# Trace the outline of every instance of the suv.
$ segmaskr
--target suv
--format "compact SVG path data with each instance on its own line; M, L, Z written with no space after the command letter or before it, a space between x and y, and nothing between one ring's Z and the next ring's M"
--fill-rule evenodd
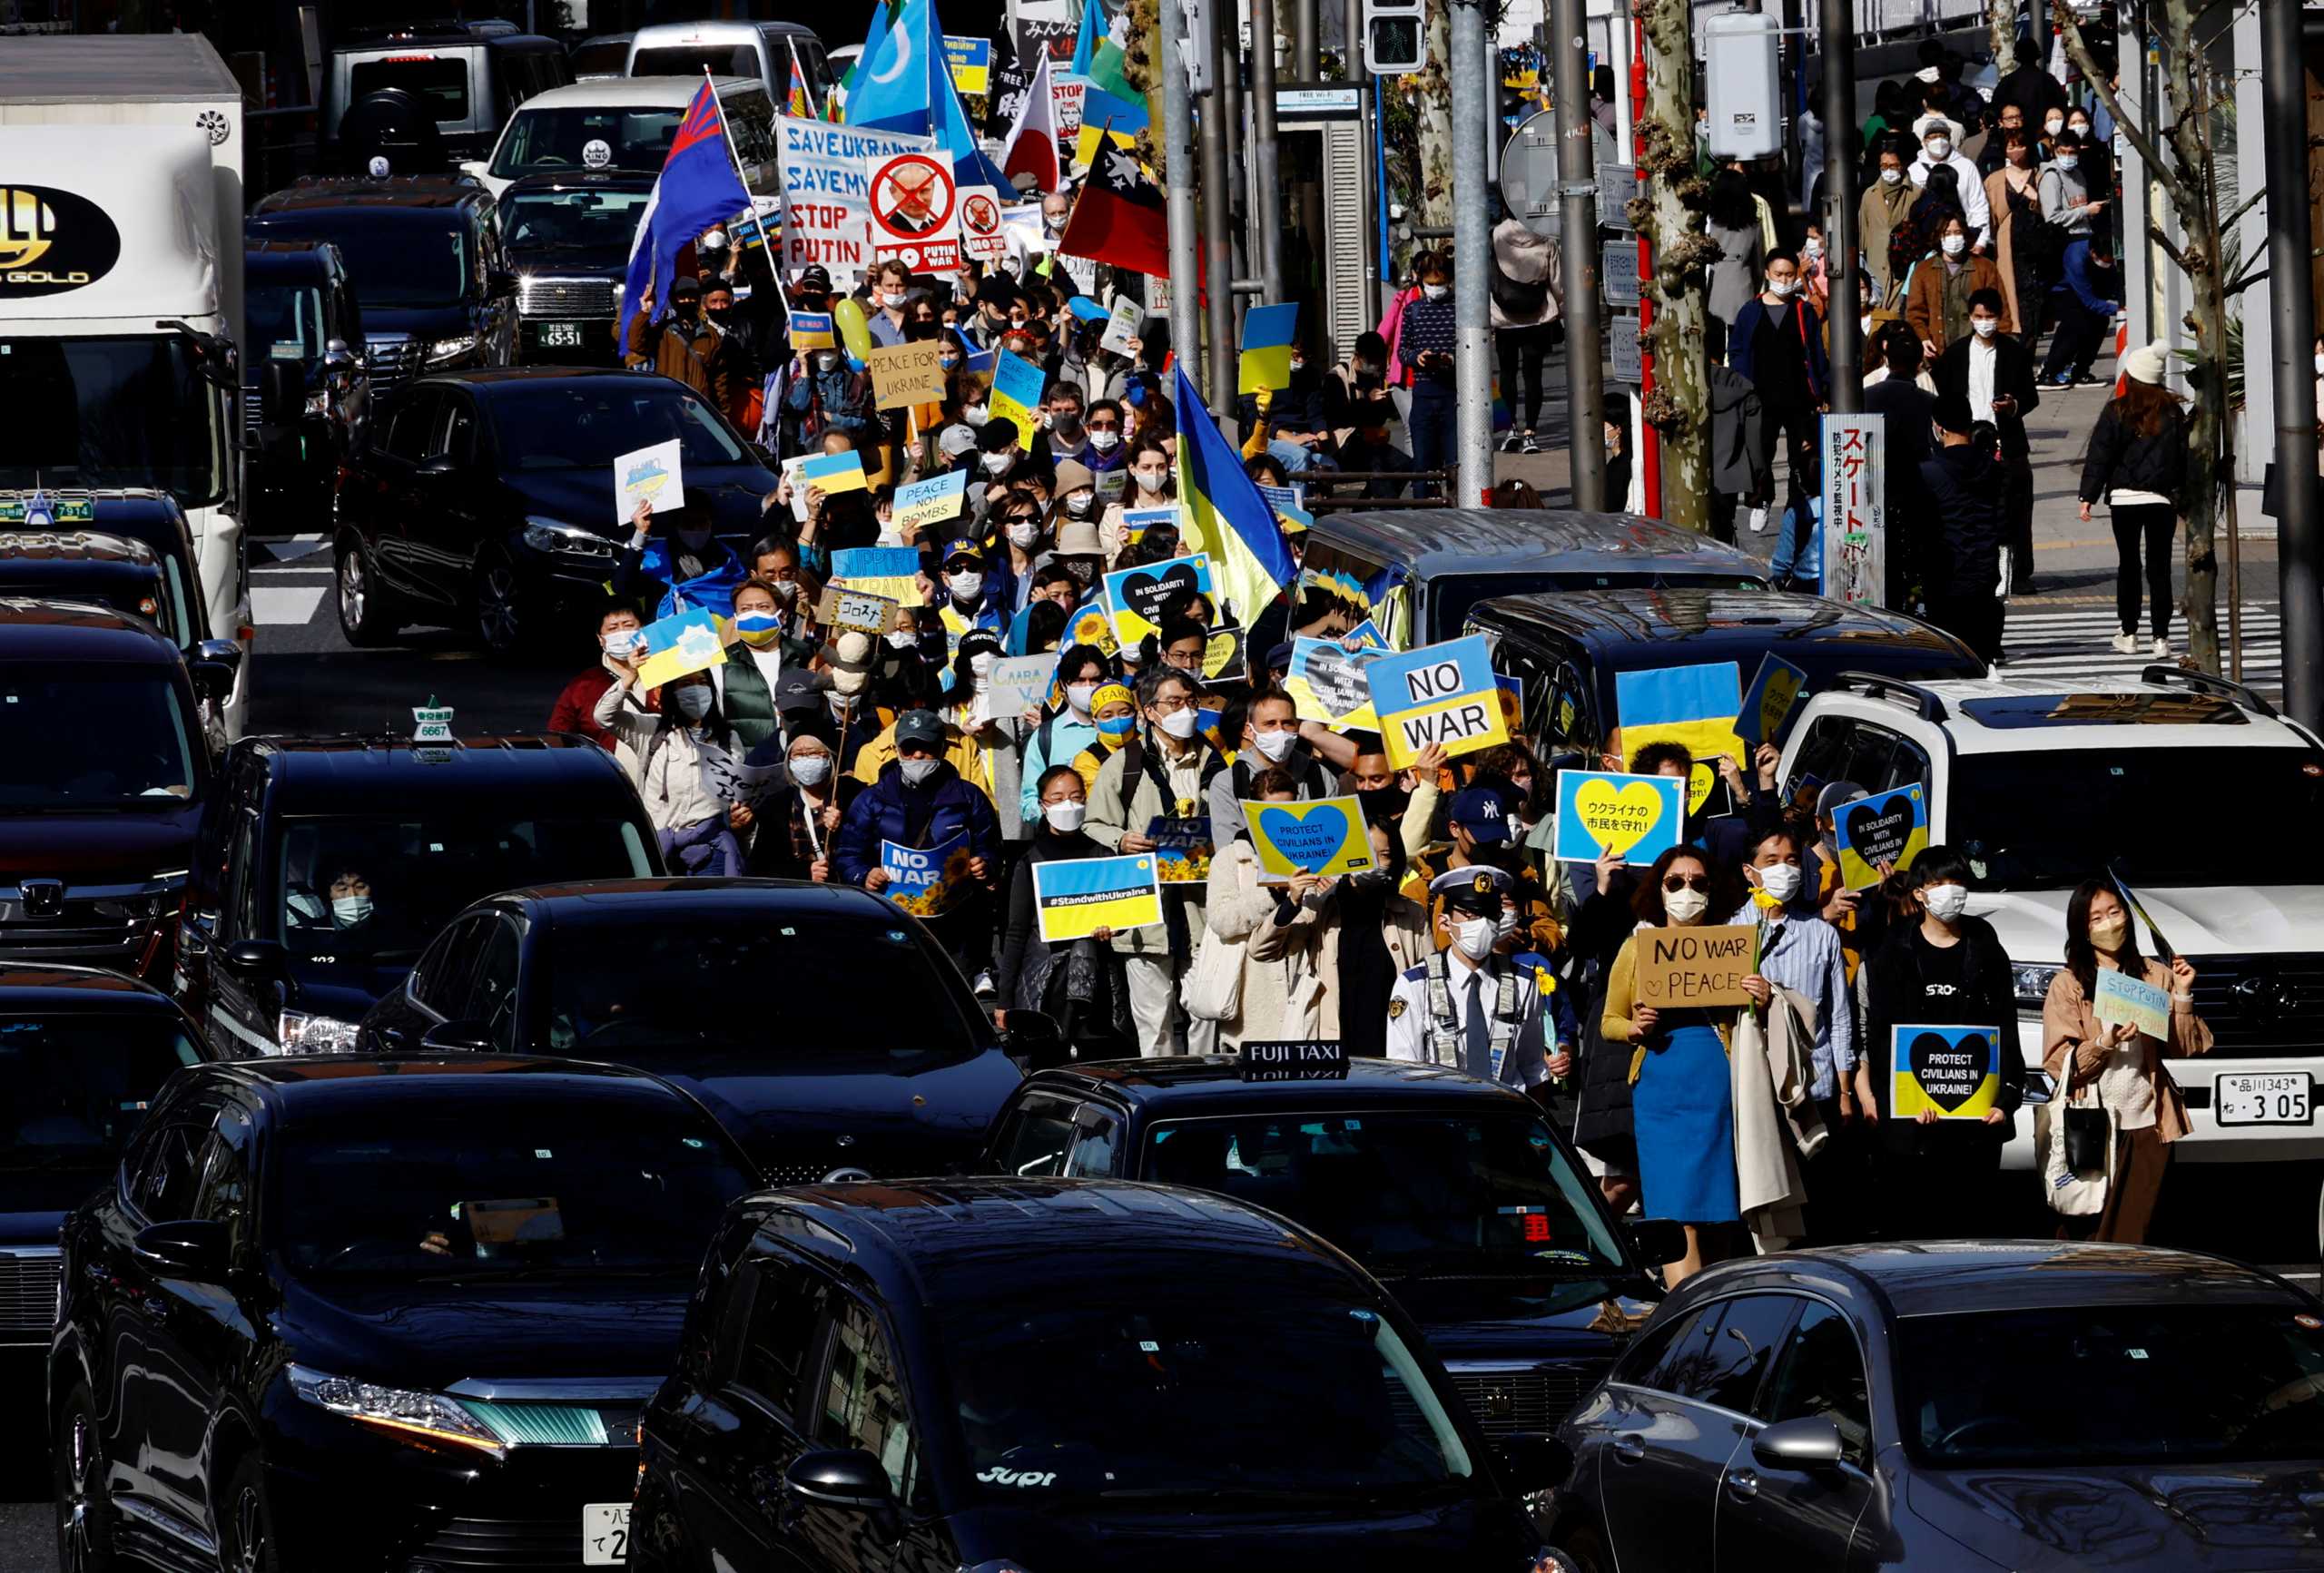
M515 359L517 280L504 268L497 207L489 191L464 175L305 179L261 200L246 222L246 238L252 243L289 238L335 242L352 279L366 338L363 361L374 391L396 386L424 371L507 365Z
M641 172L577 170L527 176L509 184L501 198L507 263L519 279L520 357L526 364L620 365L623 359L616 335L619 305L635 232L659 178Z
M1991 922L2013 962L2022 1030L2034 1045L2050 981L2061 968L2068 895L2080 881L2115 871L2197 973L2196 1008L2215 1035L2209 1056L2173 1064L2193 1128L2173 1149L2181 1160L2304 1160L2324 1156L2317 1077L2324 1057L2324 854L2305 831L2324 817L2324 744L2242 685L2171 666L2149 665L2136 681L2014 677L1917 683L1855 673L1807 701L1792 728L1781 766L1787 797L1843 779L1876 793L1917 782L1926 789L1930 840L1964 852L1979 877L1969 909ZM2222 796L2257 837L2240 850L2166 822L2171 809ZM2006 1167L2034 1166L2030 1120L2004 1153Z
M290 519L327 503L331 478L365 413L369 384L359 357L366 339L354 284L337 245L323 241L271 239L246 242L243 379L246 441L259 457L251 489L253 505L282 508ZM271 409L268 401L277 381L288 383Z
M787 103L794 69L809 92L808 116L821 118L835 84L819 36L810 28L794 23L739 21L728 22L700 21L653 25L638 30L632 42L625 70L628 77L676 76L698 81L705 72L756 78L776 103Z
M575 84L543 94L510 117L487 156L461 165L499 197L513 182L530 175L624 172L657 178L702 78L694 77L615 78ZM783 188L773 134L777 103L755 76L717 78L714 84L746 190L754 194L763 213L779 212Z
M571 83L572 68L562 45L554 39L523 34L510 24L442 22L354 29L329 57L323 130L325 142L337 141L350 108L380 92L400 91L428 109L445 152L453 159L479 156L491 143L512 110L534 95Z

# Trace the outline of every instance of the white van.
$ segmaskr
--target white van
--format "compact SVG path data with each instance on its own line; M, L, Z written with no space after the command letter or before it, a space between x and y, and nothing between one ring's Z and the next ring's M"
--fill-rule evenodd
M794 59L809 93L809 113L822 116L834 82L821 40L812 31L798 24L773 22L700 22L654 25L639 29L632 42L625 73L632 77L687 76L698 81L706 70L716 75L754 76L763 82L777 107L787 105Z
M599 80L557 88L528 100L510 119L487 160L462 166L489 187L497 200L517 179L547 172L576 174L602 168L658 174L675 133L702 80L698 76ZM749 191L763 212L778 207L782 183L777 167L773 127L775 107L763 84L755 78L716 78L715 85Z

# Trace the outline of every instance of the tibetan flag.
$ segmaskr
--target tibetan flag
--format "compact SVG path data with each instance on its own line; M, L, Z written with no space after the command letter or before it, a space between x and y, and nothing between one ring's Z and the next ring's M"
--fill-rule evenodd
M1167 223L1163 192L1130 150L1118 147L1101 148L1071 211L1058 249L1065 255L1084 257L1155 277L1169 277Z
M662 170L641 215L635 235L620 303L615 344L626 345L630 324L649 289L665 310L679 251L704 230L753 206L734 164L714 84L705 77L675 132Z
M1246 312L1244 323L1237 392L1248 393L1285 388L1289 387L1292 352L1299 308L1294 303L1255 306Z
M1061 189L1063 182L1059 159L1049 60L1046 51L1042 51L1029 88L999 157L1004 174L1011 179L1019 174L1031 174L1035 190L1045 193Z
M1180 365L1175 369L1174 403L1178 413L1179 437L1177 470L1178 498L1187 516L1188 543L1209 555L1215 585L1232 612L1229 620L1247 628L1297 574L1283 530Z
M1617 719L1624 758L1632 759L1648 742L1674 742L1687 748L1694 762L1688 808L1690 813L1698 811L1709 797L1717 780L1715 759L1724 754L1744 766L1750 757L1735 733L1742 697L1739 667L1732 662L1617 673L1616 677Z
M795 52L792 58L786 108L786 113L796 118L815 118L815 113L811 93Z

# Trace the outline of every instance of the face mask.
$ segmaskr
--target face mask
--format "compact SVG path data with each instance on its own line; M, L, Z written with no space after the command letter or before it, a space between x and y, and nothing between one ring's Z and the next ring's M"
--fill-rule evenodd
M782 621L775 614L761 612L737 614L734 624L738 635L752 647L763 648L773 644L781 634Z
M1902 170L1883 167L1879 172L1882 182L1890 185L1900 184L1905 175Z
M1098 720L1095 724L1097 730L1104 739L1116 743L1126 740L1131 735L1136 724L1134 716L1121 716Z
M1944 162L1951 155L1952 144L1949 139L1940 137L1931 140L1926 145L1926 150L1929 160L1933 162Z
M1168 471L1133 470L1134 477L1140 491L1149 494L1156 494L1160 492L1167 480Z
M987 406L981 402L963 404L961 412L963 419L972 428L982 428L990 418Z
M708 527L700 528L682 526L675 532L682 546L689 552L699 552L709 544L712 533Z
M1007 474L1014 463L1014 453L1004 449L999 452L986 453L981 457L981 466L988 475L997 478Z
M1007 527L1007 537L1011 544L1020 549L1029 551L1038 544L1041 532L1039 521L1020 520L1009 524Z
M723 329L730 323L733 315L731 308L722 307L706 309L705 315L712 323Z
M883 306L890 309L901 310L905 302L905 296L903 292L887 291L881 293L881 300Z
M1796 865L1780 864L1757 870L1759 887L1779 902L1789 903L1797 894L1802 881L1802 870Z
M1086 719L1089 714L1092 700L1098 685L1091 683L1069 685L1066 691L1066 697L1068 707L1072 713Z
M947 575L947 584L956 600L965 603L977 599L983 586L984 577L981 572L967 571Z
M1959 918L1965 909L1968 900L1968 892L1965 887L1958 884L1942 884L1925 888L1920 893L1921 903L1930 914L1945 921L1951 921Z
M1087 803L1079 801L1068 800L1046 804L1043 811L1045 819L1053 829L1061 833L1068 833L1079 831L1086 818Z
M600 635L601 649L607 654L617 658L625 657L641 635L637 629L617 629ZM2324 356L2319 356L2319 372L2324 372Z
M1298 741L1296 730L1285 729L1278 731L1257 732L1255 739L1256 748L1270 762L1279 763L1290 755Z
M1463 957L1472 962L1481 962L1489 955L1499 938L1499 926L1494 919L1488 917L1475 917L1463 919L1454 929L1454 944Z
M1403 785L1393 783L1386 786L1363 790L1356 794L1369 811L1376 812L1383 807L1391 814L1401 813L1408 804L1410 793Z
M700 721L710 710L713 694L710 688L701 684L694 684L677 690L675 699L678 711L688 721Z
M1678 891L1665 893L1664 912L1673 924L1683 926L1698 922L1705 914L1709 906L1709 895L1705 892L1690 889L1683 889Z
M960 363L959 356L940 356L939 360L940 369L948 374L957 369Z
M2099 949L2109 952L2118 950L2127 939L2128 928L2126 920L2118 919L2105 923L2092 923L2089 928L2089 937L2093 944Z
M1074 412L1059 411L1052 418L1051 427L1054 432L1069 443L1078 441L1082 424L1080 416Z
M2078 166L2078 154L2071 153L2059 153L2054 161L2061 171L2073 171Z
M1789 297L1797 288L1797 280L1769 280L1768 286L1768 292L1779 298Z
M885 642L892 648L901 651L907 651L915 648L918 643L916 632L900 630L883 635Z
M714 229L708 231L703 236L698 249L704 251L720 251L725 249L728 244L728 237L723 230Z
M1422 289L1426 299L1433 301L1444 300L1450 293L1450 286L1443 284L1424 284Z
M2324 377L2324 352L2319 352L2314 357L2314 365L2316 373L2319 377Z
M1118 445L1120 435L1117 428L1092 428L1088 435L1088 440L1092 448L1100 453L1109 452Z
M1803 249L1806 254L1811 257L1820 256L1824 251L1823 243L1819 240L1810 237L1804 243Z
M839 359L835 351L820 350L815 353L814 363L817 373L828 375L837 369Z
M901 761L900 764L901 776L906 784L916 786L924 783L935 771L940 762L933 759L913 759Z
M991 672L999 658L996 654L988 652L975 654L970 657L969 665L971 675L980 683L988 680Z
M773 582L773 588L779 600L784 603L795 603L799 591L799 586L795 581L778 580Z
M373 909L373 899L369 896L333 897L331 903L335 922L343 927L359 923L369 919Z
M1966 246L1965 236L1955 234L1943 236L1940 242L1941 248L1946 256L1956 256L1963 252Z
M1190 709L1183 709L1162 715L1156 723L1162 732L1174 739L1185 742L1195 734L1198 719L1197 713Z
M2070 123L2068 129L2073 133L2077 139L2087 139L2090 133L2090 128L2086 123Z
M2063 127L2063 120L2058 117L2051 117L2044 121L2044 133L2054 138Z
M1078 518L1087 517L1095 508L1096 498L1094 491L1083 490L1070 494L1064 500L1065 510L1071 516Z
M1971 327L1975 335L1982 339L1991 338L1998 329L1998 319L1972 319Z
M832 762L829 754L812 753L805 756L795 756L790 760L790 772L794 782L804 786L812 787L820 785L829 777Z

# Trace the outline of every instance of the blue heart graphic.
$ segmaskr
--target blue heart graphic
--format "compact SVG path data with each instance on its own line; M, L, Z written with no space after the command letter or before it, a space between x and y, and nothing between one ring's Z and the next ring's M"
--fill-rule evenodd
M1258 821L1263 833L1286 859L1306 872L1319 870L1337 853L1350 835L1351 826L1345 811L1335 806L1323 805L1309 810L1303 818L1277 806L1262 811Z

